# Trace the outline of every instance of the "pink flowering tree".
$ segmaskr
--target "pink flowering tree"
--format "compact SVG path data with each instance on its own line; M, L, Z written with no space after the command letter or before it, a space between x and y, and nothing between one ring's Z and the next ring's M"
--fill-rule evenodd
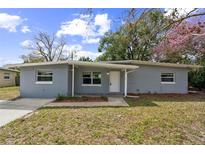
M164 38L154 49L154 59L157 61L175 62L182 63L196 62L197 60L201 60L204 58L205 52L205 22L199 22L195 23L187 22L182 22L182 23L178 25L174 25L168 32Z

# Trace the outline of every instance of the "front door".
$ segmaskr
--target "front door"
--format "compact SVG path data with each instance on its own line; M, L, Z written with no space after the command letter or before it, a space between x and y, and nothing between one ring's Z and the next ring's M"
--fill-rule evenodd
M110 71L110 92L120 92L120 71Z

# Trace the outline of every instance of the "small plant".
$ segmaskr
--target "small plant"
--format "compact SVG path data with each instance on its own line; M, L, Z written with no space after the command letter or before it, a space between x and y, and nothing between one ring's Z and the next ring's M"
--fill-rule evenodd
M101 96L101 99L105 101L108 101L108 97L104 96Z
M93 102L97 101L95 102L104 101L108 101L108 98L105 96L78 96L74 97L62 95L59 94L56 99L57 103L58 101L73 102Z
M55 99L58 100L64 100L70 98L69 96L65 96L65 95L58 94L57 98Z
M64 96L59 94L58 95L56 99L57 100L63 100Z

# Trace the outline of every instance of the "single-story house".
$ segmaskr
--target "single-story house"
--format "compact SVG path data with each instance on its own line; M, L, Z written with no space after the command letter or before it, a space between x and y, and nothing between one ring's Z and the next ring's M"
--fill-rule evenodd
M18 79L16 79L19 72L19 71L11 69L1 68L0 69L0 87L15 86L17 81L16 80Z
M130 93L175 93L186 94L188 91L188 71L194 68L199 68L199 66L193 65L178 64L164 63L148 62L144 61L129 60L127 61L120 61L98 62L69 61L50 62L36 63L29 63L16 65L20 70L20 93L22 97L38 97L43 98L56 97L59 95L66 95L70 96L92 94L100 95L119 94L126 96Z

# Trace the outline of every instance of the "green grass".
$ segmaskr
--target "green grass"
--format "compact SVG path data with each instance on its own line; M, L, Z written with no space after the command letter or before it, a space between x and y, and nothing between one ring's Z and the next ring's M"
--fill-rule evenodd
M15 86L13 87L6 87L0 88L0 100L8 100L13 99L19 96L19 87Z
M95 108L45 108L37 110L31 115L26 118L19 119L11 123L0 129L0 144L205 144L205 95L146 95L142 95L139 99L129 98L125 99L129 103L130 107L123 107L113 108L109 107Z

